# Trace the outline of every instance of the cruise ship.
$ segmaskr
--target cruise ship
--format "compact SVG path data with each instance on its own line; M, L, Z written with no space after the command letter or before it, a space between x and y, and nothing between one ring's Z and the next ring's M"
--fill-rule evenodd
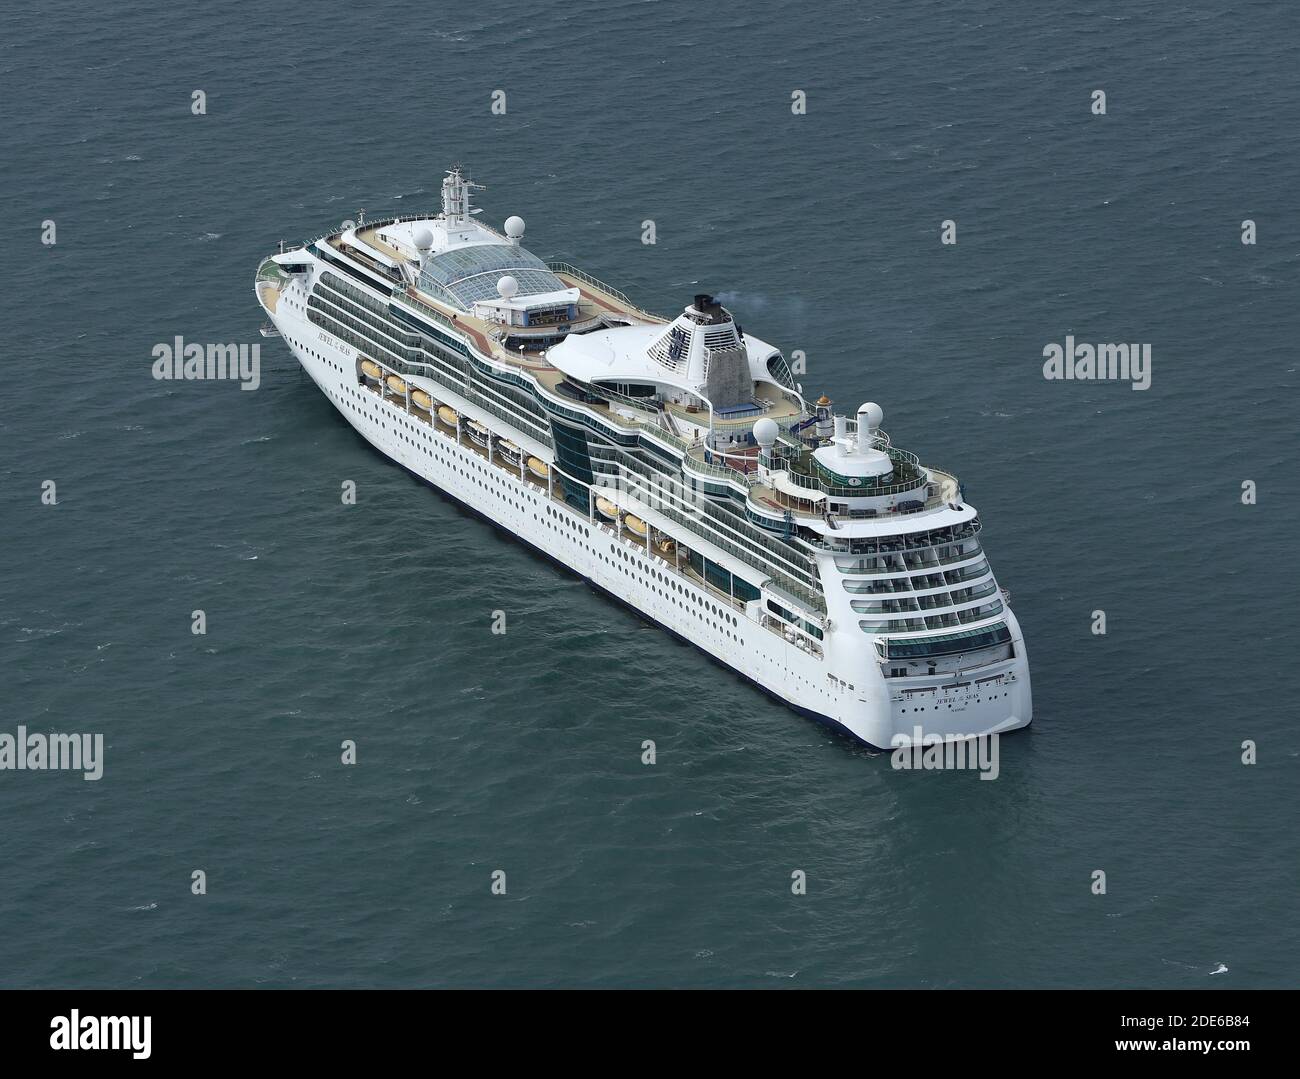
M877 749L1006 732L1031 723L1031 687L1023 635L983 551L980 519L954 476L891 444L875 402L840 412L825 395L810 401L778 348L751 334L711 294L695 294L674 318L644 311L617 289L567 263L543 261L523 246L524 221L511 215L497 231L471 203L477 186L454 167L443 180L441 212L362 220L264 258L255 275L255 295L269 319L262 332L282 338L309 376L362 438L408 471L702 651L787 705ZM646 680L666 675L646 664Z

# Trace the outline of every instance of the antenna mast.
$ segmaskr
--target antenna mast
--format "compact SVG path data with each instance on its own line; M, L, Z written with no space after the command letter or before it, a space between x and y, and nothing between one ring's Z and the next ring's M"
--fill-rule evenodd
M455 164L447 173L442 184L442 197L443 217L448 226L465 225L471 216L480 212L478 208L471 208L472 191L485 189L483 185L471 182L462 174L460 164Z

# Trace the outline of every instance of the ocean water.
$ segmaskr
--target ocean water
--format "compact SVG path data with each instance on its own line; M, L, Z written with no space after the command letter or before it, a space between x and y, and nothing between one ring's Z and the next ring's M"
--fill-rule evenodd
M0 771L0 983L9 986L1279 986L1296 984L1298 933L1295 419L1300 60L1289 4L751 3L730 8L624 0L435 9L427 5L136 5L120 10L65 0L10 13L0 51L6 377L0 387L0 729L103 732L104 776ZM895 442L962 476L1030 645L1036 723L1002 742L1000 777L908 772L793 713L466 513L368 450L274 340L262 341L251 277L262 255L356 216L435 207L442 170L458 160L481 182L486 219L525 216L528 246L614 282L650 309L673 311L699 290L721 294L749 331L808 358L804 387L847 407L877 399ZM154 381L151 348L174 339L262 343L262 386ZM1043 347L1065 339L1151 343L1152 387L1043 380ZM942 220L957 222L957 245L938 243ZM343 739L358 745L355 767L338 762ZM658 764L640 764L642 740L656 741Z

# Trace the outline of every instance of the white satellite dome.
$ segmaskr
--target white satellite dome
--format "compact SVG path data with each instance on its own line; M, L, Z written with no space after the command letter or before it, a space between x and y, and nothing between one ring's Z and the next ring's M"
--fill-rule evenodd
M520 216L510 216L504 223L505 234L512 239L518 239L524 234L525 228L525 222Z
M499 294L503 299L508 300L512 299L518 292L518 282L513 276L505 275L498 280L497 285L497 290Z
M434 237L431 231L426 226L415 231L413 237L413 241L418 250L426 251L432 248L434 241Z
M860 425L864 424L871 429L878 429L883 420L883 409L874 402L866 402L860 406L857 412L858 421Z
M779 426L774 420L768 417L763 417L756 421L753 427L753 435L759 446L769 447L775 444L779 433Z

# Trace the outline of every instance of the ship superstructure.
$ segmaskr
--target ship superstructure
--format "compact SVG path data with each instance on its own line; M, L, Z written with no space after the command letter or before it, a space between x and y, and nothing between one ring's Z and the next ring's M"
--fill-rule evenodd
M807 402L779 349L743 331L732 313L709 294L698 294L671 320L638 308L624 294L568 264L543 261L522 246L524 221L510 216L499 233L478 219L468 179L454 168L442 183L442 212L361 222L263 260L254 285L260 305L308 374L360 435L394 461L796 708L881 749L922 736L969 737L1026 726L1033 710L1027 660L1020 628L981 548L981 523L953 476L892 445L873 402L840 416L826 397Z

